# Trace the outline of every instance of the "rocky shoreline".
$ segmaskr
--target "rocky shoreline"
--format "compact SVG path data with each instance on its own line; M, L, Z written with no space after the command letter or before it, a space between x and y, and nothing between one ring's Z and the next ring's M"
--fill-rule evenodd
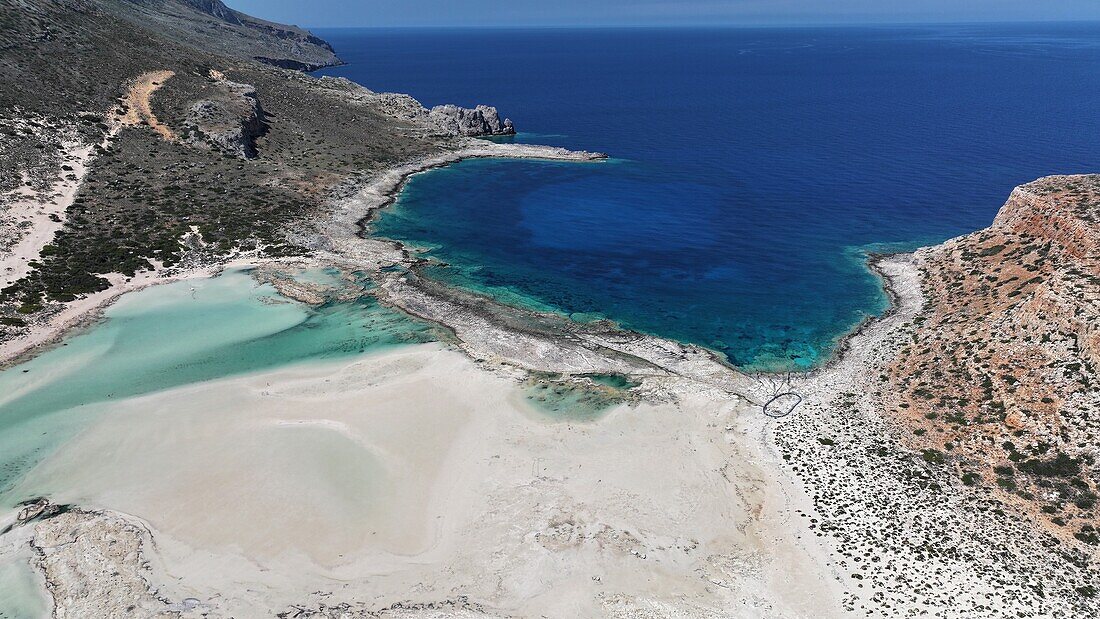
M494 108L425 107L407 95L374 92L346 80L299 75L256 63L303 67L339 62L330 46L301 29L254 20L215 1L122 4L91 1L87 14L56 3L32 2L3 26L24 36L4 51L37 82L5 82L20 98L0 145L22 180L3 183L16 208L5 234L2 369L54 345L126 292L246 265L287 297L313 307L367 296L447 332L443 341L311 368L284 368L111 401L115 409L38 464L63 481L89 471L70 496L44 497L36 487L0 523L0 556L30 552L58 617L111 616L447 617L520 616L682 617L931 616L1079 617L1100 614L1094 384L1098 356L1096 214L1100 177L1051 177L1016 190L990 229L909 254L869 256L868 267L880 277L891 307L840 338L829 360L805 374L747 374L708 349L623 329L609 320L586 322L516 307L431 279L416 251L369 233L370 218L394 201L411 176L468 158L546 159L596 165L608 155L471 138L515 132ZM581 419L540 417L532 404L531 385L565 392L582 387L615 392L602 416ZM293 277L321 267L340 271L338 290ZM351 493L325 464L370 470ZM67 95L83 82L106 84L71 107ZM32 38L46 24L62 24L55 39ZM165 431L183 418L190 433ZM41 63L43 49L62 61Z
M923 461L920 453L908 450L882 407L883 387L876 377L912 334L912 321L922 307L920 253L869 257L868 266L881 277L892 306L882 316L866 320L840 341L830 361L803 375L743 374L708 350L620 329L611 322L577 323L563 316L520 309L422 277L420 259L396 242L370 237L365 226L378 210L392 203L410 176L471 157L506 157L589 162L602 160L606 155L535 146L469 141L449 151L391 167L357 186L337 192L310 259L248 260L264 272L323 265L367 273L379 286L370 293L386 304L444 328L454 335L454 345L482 366L518 380L528 373L555 373L565 383L595 374L621 375L638 383L631 390L638 401L676 403L704 394L708 400L733 402L750 435L754 433L779 469L789 469L776 478L786 487L787 513L799 515L824 544L836 544L834 574L845 587L844 604L848 612L873 609L882 616L906 616L913 612L941 613L964 607L979 614L997 604L1042 611L1022 616L1069 613L1081 608L1072 595L1044 599L1030 593L1026 582L1039 572L1053 575L1045 586L1052 591L1061 583L1083 588L1089 570L1080 571L1003 509L968 511L961 506L974 499ZM127 534L126 516L102 510L78 510L68 516L108 537ZM119 285L91 308L98 309L127 290L186 277L215 275L224 263ZM84 558L65 555L73 565L46 575L52 590L65 590L68 575L87 572ZM307 288L277 277L267 279L288 296L311 304L325 301ZM964 555L937 547L932 540L947 538L967 547ZM146 601L175 613L191 612L149 593ZM905 532L904 543L882 532L880 522L891 522ZM325 607L292 609L301 616L324 616ZM985 549L1012 547L1011 562ZM764 409L777 400L785 401L780 414ZM134 542L140 550L155 534L145 527L144 542ZM136 561L142 552L131 552L117 561ZM45 342L57 339L65 325L59 325ZM94 315L77 313L69 326ZM976 564L986 567L965 577ZM40 535L52 535L43 523ZM115 603L101 600L104 609Z
M388 305L444 327L455 335L455 345L484 368L498 368L502 373L553 372L568 377L599 373L619 374L639 381L634 391L643 402L681 402L694 397L733 402L742 422L782 473L777 479L786 489L787 515L797 515L824 544L834 544L834 575L845 588L844 605L848 612L874 612L882 616L906 616L917 611L939 614L963 607L980 614L1002 603L1030 616L1067 616L1081 607L1067 597L1041 598L1030 593L1026 582L1037 573L1050 574L1050 591L1060 582L1082 587L1086 576L1002 509L966 511L967 495L897 440L897 432L881 410L878 370L894 357L912 330L912 321L923 305L917 258L909 254L871 257L870 266L881 276L892 303L885 315L864 322L839 344L837 354L827 363L804 375L745 375L725 364L710 351L619 329L609 322L578 324L565 317L516 309L421 278L417 259L394 242L363 236L363 222L390 203L411 175L465 158L510 156L592 161L597 155L533 147L475 143L455 151L390 168L356 191L336 199L316 256L305 263L366 272L380 285L373 294ZM76 513L90 527L106 527L118 535L125 516L95 510ZM764 404L788 393L798 398L783 415L765 415ZM304 616L325 616L328 607L302 604L286 612ZM321 298L284 284L283 293L311 304ZM967 549L963 555L934 545L937 539L949 539ZM883 533L881 522L890 522L904 533L901 539ZM266 269L292 268L301 261L261 264ZM987 549L1012 547L1011 562ZM459 613L486 613L480 603ZM350 607L334 606L346 615Z

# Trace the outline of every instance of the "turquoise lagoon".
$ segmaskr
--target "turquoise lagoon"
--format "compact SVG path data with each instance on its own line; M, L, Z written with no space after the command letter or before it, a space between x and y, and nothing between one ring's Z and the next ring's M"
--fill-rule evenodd
M281 297L271 285L258 285L247 272L235 269L216 278L187 281L147 288L124 296L107 310L104 320L25 363L0 371L0 503L6 507L27 497L6 496L8 491L30 468L99 415L109 413L110 402L178 386L297 363L342 358L401 344L434 340L433 328L382 306L367 295L354 302L331 303L315 309ZM305 277L324 280L325 273L307 273Z
M108 308L103 319L30 360L0 371L0 508L6 509L30 497L27 489L13 490L32 468L101 416L110 414L115 402L180 386L297 364L337 360L408 344L437 341L441 334L434 326L385 307L367 293L352 301L343 300L312 307L282 297L271 285L257 283L246 270L230 270L216 278L191 280L151 287L124 296ZM525 390L530 405L548 419L591 420L623 399L608 389L620 392L632 387L622 378L601 388L532 381ZM338 283L332 271L313 270L295 274L296 279L326 286ZM0 592L26 584L25 574L0 566ZM369 292L369 279L355 283Z

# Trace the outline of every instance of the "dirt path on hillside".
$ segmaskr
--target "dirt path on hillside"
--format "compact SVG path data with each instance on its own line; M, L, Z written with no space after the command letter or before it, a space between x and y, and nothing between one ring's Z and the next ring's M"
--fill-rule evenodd
M166 140L173 141L176 137L173 131L157 119L151 108L150 101L153 94L163 83L174 75L174 71L166 70L143 73L131 84L127 93L122 102L126 113L118 119L121 125L137 125L143 121L156 131Z

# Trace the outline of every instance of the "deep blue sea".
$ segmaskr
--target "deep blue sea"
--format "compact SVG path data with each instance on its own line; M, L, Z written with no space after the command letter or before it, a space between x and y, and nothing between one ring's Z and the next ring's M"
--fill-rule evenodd
M632 328L713 347L744 367L774 369L808 367L827 357L834 342L865 317L887 307L880 285L864 265L864 251L937 242L988 225L1013 186L1047 174L1100 171L1100 24L891 28L775 29L317 30L349 64L321 72L350 78L374 90L408 92L425 103L494 104L523 131L518 140L609 152L615 159L605 164L567 164L486 160L465 162L413 178L397 204L375 223L376 233L430 248L430 255L450 266L433 269L435 275L506 299L583 315L604 315Z

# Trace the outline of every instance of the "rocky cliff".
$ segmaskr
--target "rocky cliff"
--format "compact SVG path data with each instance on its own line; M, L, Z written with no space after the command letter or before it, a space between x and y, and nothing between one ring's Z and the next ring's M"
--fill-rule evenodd
M182 133L192 143L212 145L238 157L250 159L258 155L256 139L266 133L268 126L254 86L228 80L220 72L212 71L211 79L215 86L212 95L193 104L189 109Z
M479 136L510 135L516 133L511 119L502 119L494 106L479 105L471 109L448 104L427 108L411 96L399 93L378 93L344 78L322 77L321 84L341 94L350 100L365 103L376 107L394 118L419 125L431 132L441 135L474 137Z
M465 136L504 135L514 134L515 130L512 121L508 119L501 119L495 107L480 105L470 109L448 104L434 107L428 112L427 118L429 123L443 133Z
M923 451L926 460L954 468L963 484L990 491L1025 510L1068 543L1089 546L1099 543L1100 512L1097 508L1098 475L1097 460L1100 435L1100 255L1100 175L1046 177L1015 189L989 228L918 253L926 305L913 321L913 337L884 375L893 388L886 408L902 425L912 445Z

